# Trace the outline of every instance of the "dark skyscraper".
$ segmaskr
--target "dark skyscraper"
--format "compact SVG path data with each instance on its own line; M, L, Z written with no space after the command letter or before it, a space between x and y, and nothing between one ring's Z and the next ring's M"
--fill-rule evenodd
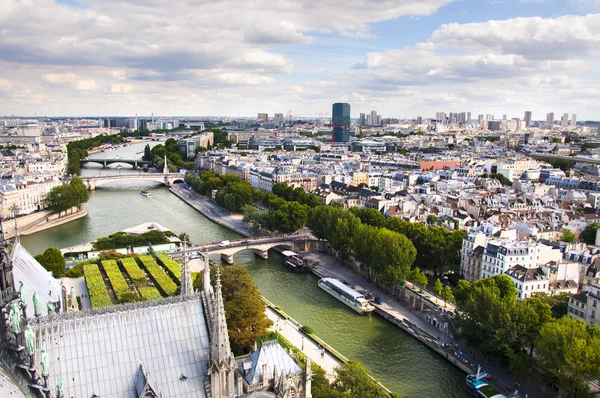
M349 129L350 127L350 104L346 103L334 103L332 108L332 112L333 142L345 142L349 141L350 133Z

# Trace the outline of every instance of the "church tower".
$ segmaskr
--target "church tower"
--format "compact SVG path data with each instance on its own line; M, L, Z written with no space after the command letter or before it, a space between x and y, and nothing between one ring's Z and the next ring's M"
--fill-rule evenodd
M211 398L232 398L235 396L234 375L236 367L236 363L230 347L221 288L220 275L219 269L217 268L215 288L209 304L213 306L213 310L211 314L212 322L210 341L210 358L208 364L208 371L210 376L211 386ZM209 272L205 271L204 276L205 278L209 277Z

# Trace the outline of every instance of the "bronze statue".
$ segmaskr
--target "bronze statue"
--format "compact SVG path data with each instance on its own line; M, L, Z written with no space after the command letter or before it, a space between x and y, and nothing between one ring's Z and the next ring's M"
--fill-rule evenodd
M21 333L22 329L21 328L21 320L22 318L21 309L18 303L14 302L13 303L9 314L10 322L11 320L11 325L15 333L17 334Z

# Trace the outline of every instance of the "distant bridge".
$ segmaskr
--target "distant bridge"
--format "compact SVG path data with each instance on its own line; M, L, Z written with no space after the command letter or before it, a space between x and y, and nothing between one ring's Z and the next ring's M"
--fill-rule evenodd
M168 186L170 186L177 182L184 182L184 173L137 173L135 174L130 174L108 175L104 176L80 177L89 190L94 190L99 186L112 181L129 180L141 180L158 182Z
M233 255L244 250L251 250L258 256L264 259L268 259L268 250L276 246L285 246L294 251L309 251L320 247L324 243L309 235L291 235L287 236L247 238L231 241L226 245L222 245L218 243L198 245L187 248L187 253L214 254L220 254L222 261L228 264L233 264ZM183 251L175 252L173 257L182 257Z
M152 165L152 161L147 161L140 159L123 159L119 158L113 159L92 159L86 158L80 160L80 165L84 165L86 164L93 163L101 165L105 168L109 165L114 164L118 164L118 163L131 165L134 169L141 165Z

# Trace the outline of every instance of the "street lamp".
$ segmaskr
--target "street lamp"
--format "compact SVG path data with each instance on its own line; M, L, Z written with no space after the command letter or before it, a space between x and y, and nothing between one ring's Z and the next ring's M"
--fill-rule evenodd
M304 336L301 336L302 338L301 350L303 351L304 349Z

